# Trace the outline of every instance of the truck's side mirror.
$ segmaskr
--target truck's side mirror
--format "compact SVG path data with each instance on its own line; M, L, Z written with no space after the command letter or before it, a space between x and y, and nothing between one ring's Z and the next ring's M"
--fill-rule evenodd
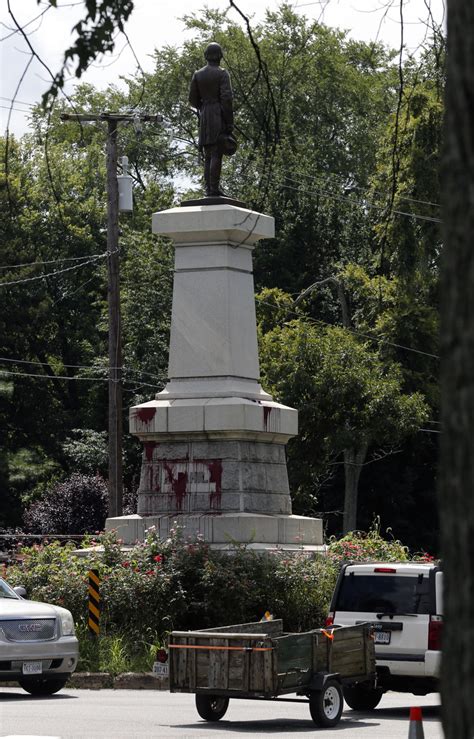
M17 586L13 588L14 592L22 598L26 598L27 597L27 593L25 588L21 586Z

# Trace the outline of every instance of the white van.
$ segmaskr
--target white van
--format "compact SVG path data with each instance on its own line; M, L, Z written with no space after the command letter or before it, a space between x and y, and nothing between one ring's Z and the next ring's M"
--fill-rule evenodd
M343 565L335 589L327 622L328 626L344 626L370 622L374 631L377 677L376 684L359 684L345 688L344 693L346 703L355 710L370 710L378 704L384 692L393 690L421 695L438 691L441 656L441 638L443 618L442 583L442 572L438 565L412 562L408 563L351 563Z

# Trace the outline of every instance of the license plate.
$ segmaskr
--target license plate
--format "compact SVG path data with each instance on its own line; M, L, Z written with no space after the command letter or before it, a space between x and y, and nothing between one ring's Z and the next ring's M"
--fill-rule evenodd
M37 661L35 662L23 662L22 669L22 673L26 675L37 674L42 674L42 661Z
M153 674L160 677L168 677L169 675L169 667L167 663L154 662L153 667Z
M374 640L376 644L390 644L391 638L391 632L385 631L376 631L374 634Z

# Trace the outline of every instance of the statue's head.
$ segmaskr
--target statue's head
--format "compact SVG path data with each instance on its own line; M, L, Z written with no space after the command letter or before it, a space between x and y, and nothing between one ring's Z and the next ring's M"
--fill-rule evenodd
M223 58L223 54L221 46L215 42L211 42L207 47L204 54L206 61L214 61L219 62Z

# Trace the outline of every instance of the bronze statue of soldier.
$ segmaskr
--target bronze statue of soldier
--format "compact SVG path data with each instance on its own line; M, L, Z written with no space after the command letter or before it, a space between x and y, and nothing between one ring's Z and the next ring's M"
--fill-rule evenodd
M189 103L198 111L199 119L199 149L204 155L204 175L206 195L212 197L220 197L224 195L220 188L220 179L223 154L233 154L237 144L232 135L233 127L233 97L229 73L219 65L223 55L221 46L214 42L208 45L204 54L207 64L193 74L189 95Z

